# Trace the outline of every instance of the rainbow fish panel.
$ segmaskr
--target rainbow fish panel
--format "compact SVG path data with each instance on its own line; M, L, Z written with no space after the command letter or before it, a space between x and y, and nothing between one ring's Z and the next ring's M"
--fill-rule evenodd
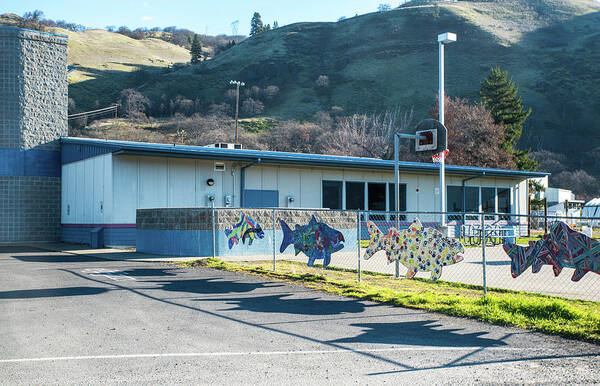
M455 264L463 260L464 247L458 240L446 237L440 232L433 228L424 228L419 219L415 218L409 228L401 231L391 227L386 235L371 221L366 222L370 237L370 243L363 258L369 259L377 252L383 250L386 254L389 263L397 260L408 268L407 278L413 278L418 271L431 271L431 280L437 280L441 275L443 266Z
M323 266L326 267L330 264L331 258L331 254L343 249L345 240L342 233L322 222L317 222L313 215L308 224L302 226L295 224L295 230L291 230L289 226L282 220L280 222L283 233L283 240L280 249L281 254L289 245L293 244L295 249L295 256L302 252L309 258L308 262L308 266L312 266L317 259L324 259Z
M575 271L570 279L575 282L579 281L587 272L594 272L600 275L600 242L593 239L582 233L572 229L565 222L555 222L552 226L549 233L536 242L530 241L529 245L524 247L513 243L505 242L503 248L511 260L511 274L514 279L532 266L532 273L538 273L544 265L551 265L555 276L559 275L563 268L574 268Z
M248 245L251 245L256 237L260 239L264 238L264 232L259 224L254 220L246 216L244 212L240 213L239 221L231 228L224 231L228 241L229 250L241 240L244 245L247 238L248 240Z

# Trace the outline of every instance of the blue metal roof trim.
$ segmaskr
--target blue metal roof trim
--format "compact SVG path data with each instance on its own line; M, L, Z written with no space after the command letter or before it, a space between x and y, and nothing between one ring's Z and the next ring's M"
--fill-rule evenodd
M81 144L67 143L61 142L61 164L66 164L86 159L100 155L111 153L113 150L104 146L99 146L92 144Z
M338 167L381 169L393 170L394 161L378 159L329 155L246 150L222 149L193 146L121 141L67 137L61 137L61 145L80 145L103 149L101 153L95 153L91 151L85 156L85 151L80 152L82 158L68 157L63 156L63 163L67 163L97 155L112 152L119 154L166 156L243 161L255 161L258 157L264 163L300 164L304 165ZM548 176L547 173L452 165L446 165L446 172L454 174L469 174L495 176L536 178ZM435 164L401 161L399 165L401 170L410 171L425 171L437 174L439 167Z

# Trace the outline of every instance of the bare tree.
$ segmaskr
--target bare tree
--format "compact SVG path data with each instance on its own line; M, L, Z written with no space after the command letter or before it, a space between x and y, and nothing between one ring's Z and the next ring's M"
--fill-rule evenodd
M247 116L253 116L258 115L262 113L264 109L264 104L258 100L252 99L254 98L249 98L243 102L242 105L241 109L243 113Z
M351 116L339 118L334 131L325 136L322 141L323 152L329 154L349 155L356 156L389 159L393 158L394 153L393 140L394 133L398 131L406 131L412 123L413 119L413 111L403 113L398 109L378 114L367 115L363 114L355 114Z

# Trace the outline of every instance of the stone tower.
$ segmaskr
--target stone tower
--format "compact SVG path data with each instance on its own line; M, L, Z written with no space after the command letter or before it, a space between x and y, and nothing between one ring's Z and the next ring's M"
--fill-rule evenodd
M14 243L30 241L60 241L61 166L60 157L60 137L68 135L67 120L68 92L67 77L67 36L9 27L0 27L0 243Z

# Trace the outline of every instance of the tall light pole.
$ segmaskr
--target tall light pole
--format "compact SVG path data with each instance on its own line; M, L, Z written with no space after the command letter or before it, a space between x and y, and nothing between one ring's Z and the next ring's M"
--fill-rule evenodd
M238 122L239 102L239 92L240 86L245 86L245 83L240 81L231 80L229 84L236 85L236 100L235 121L235 130L234 143L237 144L238 142Z
M444 89L444 45L450 43L455 42L457 39L454 33L447 32L438 35L439 54L439 120L442 125L444 125L444 99L445 94ZM445 225L445 216L443 213L446 212L445 185L445 154L441 154L440 161L440 197L441 203L440 208L442 213L441 217L441 226Z

